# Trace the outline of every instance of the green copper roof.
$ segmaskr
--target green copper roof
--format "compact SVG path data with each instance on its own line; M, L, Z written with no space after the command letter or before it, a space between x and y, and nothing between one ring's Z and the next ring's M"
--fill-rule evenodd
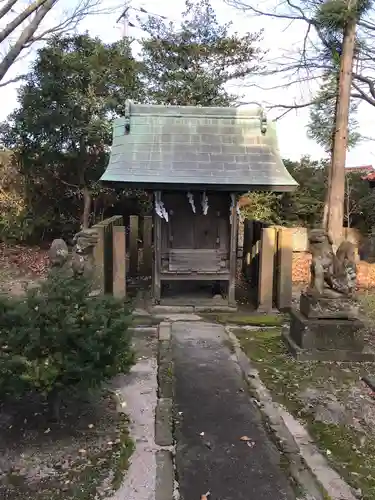
M250 189L265 189L279 191L292 190L298 185L286 169L279 154L274 123L267 122L260 108L252 109L181 106L169 106L136 104L127 101L125 116L114 121L113 132L113 142L109 164L101 179L103 181L125 183L145 188L184 188L203 186L209 189L230 189L238 191L246 191Z

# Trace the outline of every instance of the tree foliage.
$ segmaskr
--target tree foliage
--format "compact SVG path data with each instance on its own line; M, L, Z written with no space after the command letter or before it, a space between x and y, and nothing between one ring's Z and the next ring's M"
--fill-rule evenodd
M106 167L112 136L112 121L115 116L122 115L125 98L140 98L141 87L138 76L138 65L132 56L127 41L107 45L86 35L52 39L46 47L40 50L25 84L20 88L18 98L19 106L1 127L1 142L12 150L26 183L27 204L31 211L30 215L41 226L77 227L77 219L84 226L88 226L92 209L92 197L97 198L102 191L97 182ZM65 210L66 199L70 200L70 210Z
M298 162L284 160L286 167L300 185L293 193L285 193L280 197L279 204L275 209L277 213L277 218L283 223L288 225L309 227L320 226L323 212L329 164L327 160L319 161L313 161L307 157ZM369 184L364 178L363 174L349 171L346 175L344 206L344 225L357 228L364 233L370 232L375 223L375 214L373 210L375 203L375 190L370 188Z
M182 105L225 106L235 102L236 97L228 92L226 85L230 82L241 79L258 69L262 54L259 44L262 32L248 33L242 36L230 32L230 23L220 25L209 0L187 0L180 27L172 23L168 24L161 18L150 16L147 22L142 26L148 35L142 42L141 56L143 63L143 74L148 100L154 103Z
M280 195L270 192L250 192L241 199L241 212L243 217L247 219L251 219L269 223L280 223L279 205Z
M2 393L9 393L13 396L22 395L30 391L35 391L55 403L58 395L73 391L83 391L100 386L103 382L118 373L128 371L133 362L133 352L131 346L131 337L128 329L131 319L130 311L125 308L124 303L109 296L90 297L91 284L89 279L64 277L58 272L53 272L40 287L29 289L24 297L12 297L0 296L0 313L2 320L2 326L0 334L0 389Z
M333 141L335 126L335 116L338 86L338 77L337 72L327 75L321 88L316 97L316 101L310 106L310 120L307 126L307 133L308 137L316 141L327 153L331 153L333 146ZM348 144L348 149L357 146L361 139L361 135L358 132L358 123L355 116L358 106L358 102L352 102L350 108Z
M299 185L297 189L291 193L285 193L280 200L280 218L287 223L298 226L299 225L312 227L320 224L323 212L324 202L324 194L326 189L328 168L328 163L325 161L313 161L308 157L303 157L300 162L293 162L289 160L284 160L286 167Z

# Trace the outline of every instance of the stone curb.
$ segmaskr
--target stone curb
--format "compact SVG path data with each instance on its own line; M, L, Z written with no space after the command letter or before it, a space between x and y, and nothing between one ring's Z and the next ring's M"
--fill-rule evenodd
M157 334L158 328L157 330L157 326L138 326L136 327L131 327L127 330L130 332L134 335L135 335L138 333Z
M165 447L173 445L173 434L172 430L173 424L173 404L171 398L160 398L157 403L155 417L155 443L159 446Z
M156 453L156 477L155 500L166 500L173 499L174 489L174 473L173 456L171 452L165 450L161 450Z
M168 398L173 399L173 369L171 345L171 323L163 322L159 324L158 333L158 374L157 372L158 380L158 398Z
M289 473L296 483L301 487L311 500L323 500L328 497L332 500L356 500L353 490L330 466L325 457L321 454L304 427L289 413L279 404L273 401L270 392L262 382L256 369L251 365L251 361L242 350L238 339L227 326L225 330L232 344L237 361L245 379L249 385L252 394L279 448L287 459L289 466Z
M176 489L175 474L175 468L173 452L174 441L173 432L173 364L171 344L171 322L161 322L158 327L158 369L157 373L158 381L158 397L155 415L155 443L162 448L156 453L156 483L155 500L174 500Z

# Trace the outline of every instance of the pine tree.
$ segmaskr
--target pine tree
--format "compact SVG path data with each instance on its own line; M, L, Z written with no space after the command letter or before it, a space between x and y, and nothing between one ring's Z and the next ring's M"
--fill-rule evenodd
M335 117L339 77L337 73L335 74L330 73L326 77L317 96L316 100L310 109L310 120L307 126L307 133L308 137L316 141L327 153L331 154L333 146L333 140L335 128ZM357 131L359 124L355 117L358 107L358 103L354 101L350 103L349 122L348 149L356 146L361 141L361 136Z
M242 36L230 32L230 23L221 25L218 21L209 0L187 1L181 25L167 24L160 18L150 16L143 28L150 36L142 40L143 79L148 92L149 102L163 104L182 105L223 106L232 104L237 97L229 92L227 85L231 82L240 80L258 69L263 53L260 44L262 32L248 33Z
M344 217L345 183L345 172L346 152L348 145L350 106L353 66L356 50L356 41L357 23L369 8L370 4L368 0L327 0L318 7L316 21L321 39L324 43L325 51L331 52L333 58L337 57L338 61L334 66L339 68L339 74L337 87L337 95L334 113L334 127L332 137L332 150L328 181L328 185L323 218L323 225L330 234L335 244L339 244L343 234L342 230Z

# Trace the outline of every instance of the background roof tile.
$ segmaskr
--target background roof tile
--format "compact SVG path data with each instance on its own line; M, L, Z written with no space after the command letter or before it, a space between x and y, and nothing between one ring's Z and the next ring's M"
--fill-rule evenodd
M113 131L113 144L109 164L101 180L134 184L144 188L165 185L175 188L201 185L208 188L231 187L245 191L252 188L286 190L294 189L297 185L286 169L279 154L274 123L268 123L265 135L261 131L262 113L260 109L216 108L184 106L141 105L130 103L130 130L127 134L125 130L126 117L114 120Z

